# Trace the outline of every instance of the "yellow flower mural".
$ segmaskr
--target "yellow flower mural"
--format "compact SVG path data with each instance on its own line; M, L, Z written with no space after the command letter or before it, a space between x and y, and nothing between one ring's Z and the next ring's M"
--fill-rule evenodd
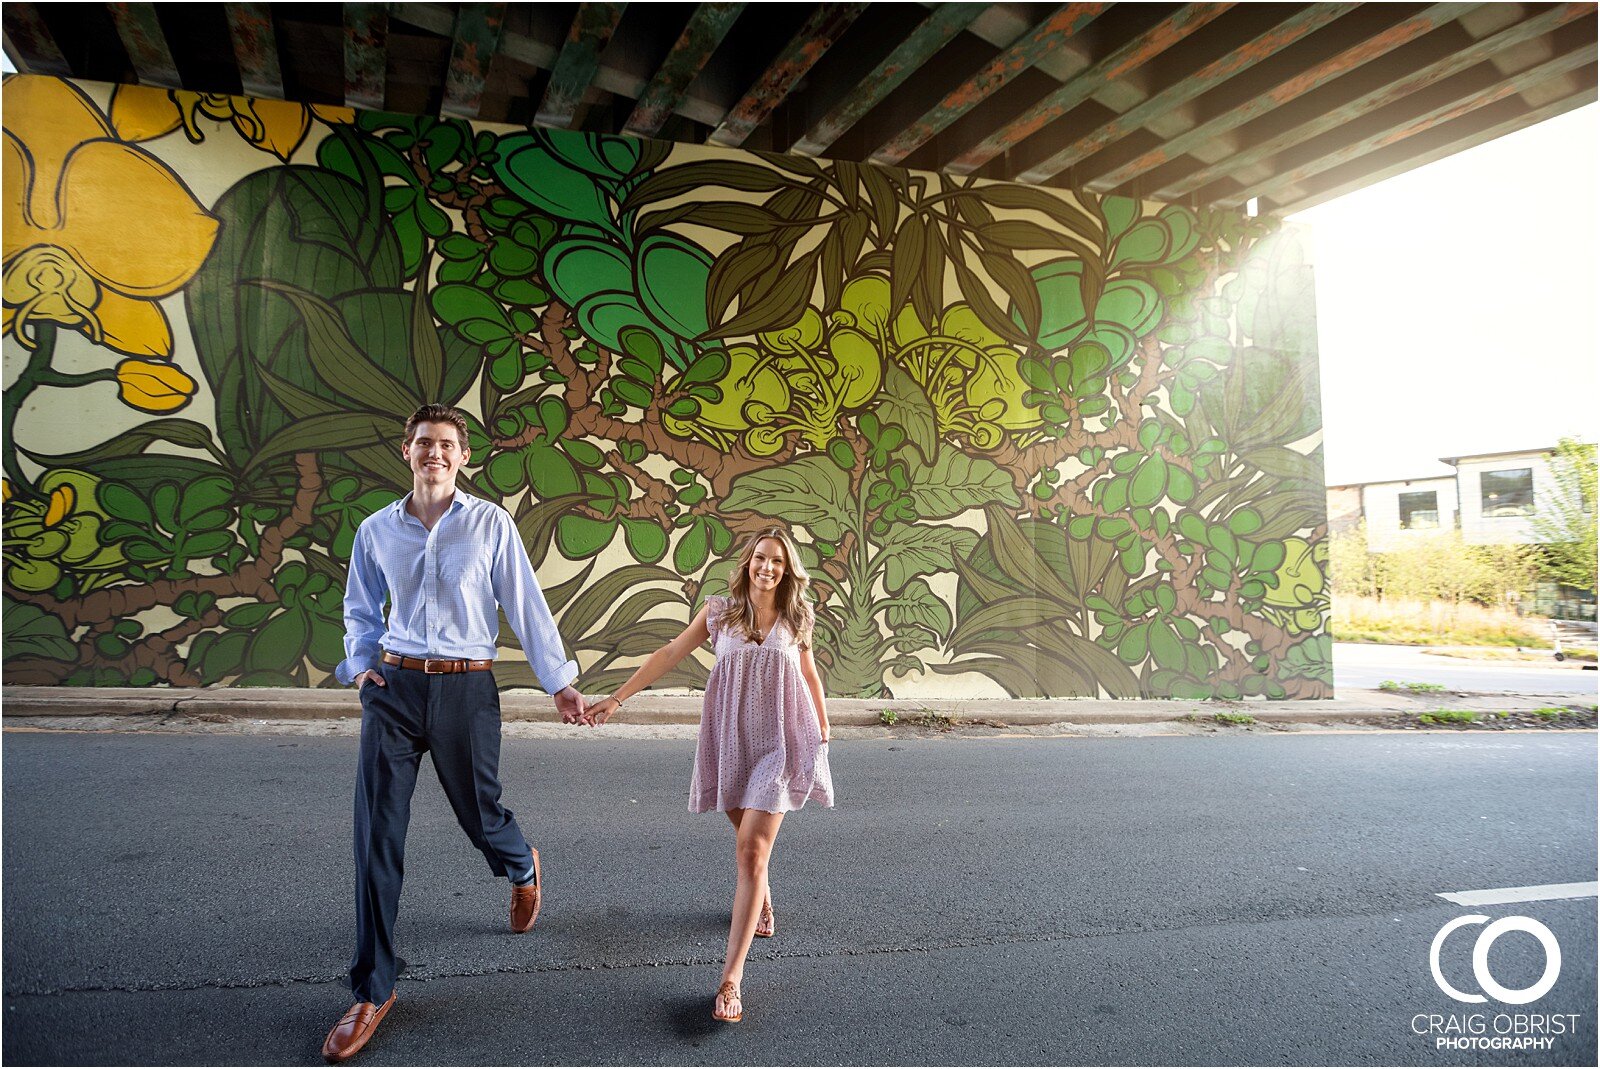
M39 482L40 499L13 497L10 481L0 481L0 497L4 497L5 581L18 590L33 592L51 591L68 571L80 576L80 591L92 591L119 578L127 561L118 547L101 545L100 530L108 516L95 499L101 479L89 473L68 469L48 471Z
M368 433L424 398L467 407L475 450L463 486L514 509L520 538L563 580L563 608L596 690L618 683L617 650L694 613L702 597L720 592L737 532L773 522L795 524L817 581L817 631L833 693L874 698L953 685L1027 697L1317 697L1331 694L1321 457L1303 452L1318 427L1308 265L1297 238L1266 220L1095 196L569 131L498 129L458 120L16 75L5 83L1 301L7 381L0 409L6 669L29 684L315 686L341 658L339 594L357 526L410 482ZM580 627L584 604L606 610Z
M158 413L171 412L184 406L197 389L196 381L173 364L133 359L121 361L116 370L120 399L131 407L147 412Z
M1264 615L1281 624L1291 635L1318 629L1324 622L1323 613L1329 603L1325 570L1329 554L1328 542L1312 543L1301 537L1291 537L1284 540L1285 558L1264 598Z
M965 436L977 450L991 450L1000 444L1007 432L1021 434L1036 431L1043 423L1037 409L1022 403L1027 387L1018 374L1018 352L982 323L970 306L960 301L945 309L935 330L929 330L909 304L891 321L888 314L891 299L889 279L876 275L863 275L845 285L834 320L839 325L834 346L848 345L864 353L869 348L887 353L923 387L934 407L940 431Z
M756 397L747 409L755 426L746 437L746 444L755 455L773 455L781 449L786 433L799 430L801 439L815 449L825 449L839 433L839 420L843 413L863 406L875 396L882 382L883 363L881 354L869 346L851 345L852 339L839 332L826 337L822 316L815 310L807 307L798 323L780 330L761 333L757 336L766 353L758 367L776 369L788 387L785 395Z
M881 388L886 361L893 359L924 389L934 408L940 432L963 436L978 450L993 450L1010 434L1024 444L1036 440L1044 419L1022 399L1028 388L1019 375L1017 351L984 325L964 301L950 305L932 330L908 304L891 320L889 279L870 273L851 280L843 287L838 304L826 317L810 307L789 328L757 334L758 348L743 344L731 347L729 366L717 383L724 398L692 419L668 419L667 430L681 436L697 435L726 449L730 435L740 435L752 455L776 455L791 431L813 449L826 449L838 435L841 416L867 405Z
M665 413L662 424L670 433L683 438L698 436L724 450L730 449L736 439L758 428L752 415L784 410L788 407L790 392L784 378L769 361L763 364L760 353L754 346L739 343L728 348L728 370L717 383L721 396L715 403L701 403L697 415L684 419ZM682 389L686 376L680 376L668 385L669 393Z
M93 342L135 357L171 357L172 331L157 301L179 290L196 273L215 241L218 225L178 176L152 154L118 140L102 114L80 89L57 79L23 78L8 83L4 132L3 329L28 349L36 347L36 326L48 322L85 333Z
M793 432L814 449L825 449L838 436L841 415L867 404L882 385L883 356L861 336L836 330L828 336L821 314L808 307L797 323L786 328L757 334L757 346L741 343L729 347L726 367L716 382L722 398L714 404L702 403L698 415L688 418L666 417L663 424L669 432L682 437L698 437L727 449L737 436L754 456L771 456L781 451L786 436ZM688 374L669 384L669 393L691 378Z
M301 103L125 85L119 86L112 101L111 122L118 136L133 143L162 137L182 127L190 142L199 143L205 139L198 122L201 117L231 123L243 139L259 150L271 153L286 163L305 140L314 117L329 123L350 123L355 117L351 108Z

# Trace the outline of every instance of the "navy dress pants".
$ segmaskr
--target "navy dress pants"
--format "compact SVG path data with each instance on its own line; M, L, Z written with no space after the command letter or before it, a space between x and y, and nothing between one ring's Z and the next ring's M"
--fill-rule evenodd
M498 693L492 671L444 675L383 665L379 667L387 686L365 683L359 692L363 708L362 732L354 801L354 844L357 941L350 968L350 983L358 1001L385 1003L404 964L395 954L393 936L402 884L410 804L422 755L430 752L439 781L463 830L497 876L519 877L533 868L532 853L510 810L501 805L498 775L501 719Z

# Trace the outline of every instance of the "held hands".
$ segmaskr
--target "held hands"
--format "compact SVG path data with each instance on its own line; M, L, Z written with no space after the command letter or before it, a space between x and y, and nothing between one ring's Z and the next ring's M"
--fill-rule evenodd
M608 697L588 707L588 711L594 722L600 724L606 723L612 715L621 708L621 704L614 697Z
M562 723L594 725L594 721L586 705L584 698L575 688L569 686L557 692L553 696L557 710L561 714Z

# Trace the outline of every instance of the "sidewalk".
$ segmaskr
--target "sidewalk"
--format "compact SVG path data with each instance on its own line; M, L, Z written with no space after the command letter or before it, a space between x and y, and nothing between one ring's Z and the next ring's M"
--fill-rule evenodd
M905 699L829 699L829 721L840 726L879 726L891 712L900 722L931 718L984 722L994 727L1054 724L1135 724L1167 722L1190 716L1208 718L1217 712L1246 711L1258 721L1270 723L1328 723L1435 710L1526 711L1569 703L1575 698L1592 707L1594 695L1522 695L1487 693L1443 693L1423 695L1346 688L1333 700L1220 702L1187 700L1011 699L927 700ZM0 689L6 723L34 717L180 717L205 720L334 720L361 716L357 693L347 689L211 688L104 688L7 686ZM699 694L659 695L648 692L631 698L624 713L611 722L621 724L698 724L703 700ZM506 722L559 723L552 702L540 691L519 690L502 693L502 716Z

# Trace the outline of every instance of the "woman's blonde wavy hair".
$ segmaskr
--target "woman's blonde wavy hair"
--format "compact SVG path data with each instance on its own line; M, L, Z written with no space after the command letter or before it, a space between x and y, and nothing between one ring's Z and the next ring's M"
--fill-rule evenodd
M804 597L811 581L809 574L800 560L796 544L783 528L772 526L756 532L741 547L734 572L729 578L729 595L720 619L722 626L741 629L750 641L755 641L759 634L754 606L750 598L749 567L758 544L765 539L777 540L782 546L785 559L783 576L775 593L775 601L779 618L795 636L802 649L810 648L815 615Z

